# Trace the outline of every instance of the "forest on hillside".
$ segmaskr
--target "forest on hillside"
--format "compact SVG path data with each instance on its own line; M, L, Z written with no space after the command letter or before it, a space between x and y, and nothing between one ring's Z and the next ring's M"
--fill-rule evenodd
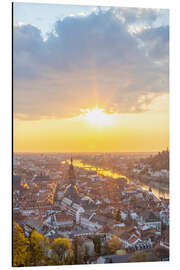
M151 167L154 171L164 169L169 170L169 151L167 150L165 151L160 152L156 155L152 156L152 155L149 157L141 160L142 163L147 164Z

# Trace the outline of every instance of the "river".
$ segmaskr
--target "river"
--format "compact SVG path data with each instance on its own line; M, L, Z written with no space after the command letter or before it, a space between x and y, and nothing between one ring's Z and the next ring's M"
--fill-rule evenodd
M82 161L78 160L73 160L73 163L74 167L82 168L82 169L90 171L94 171L98 174L96 175L102 175L106 177L109 177L115 179L122 178L126 179L126 180L128 184L132 182L127 176L114 172L108 169L104 169L99 167L95 167L89 164L83 163ZM158 198L162 197L167 199L169 198L169 194L168 192L160 191L159 193L159 189L155 188L151 186L152 193ZM133 179L133 182L139 186L144 190L149 190L149 188L150 186L140 183L137 184ZM65 163L64 161L63 163Z

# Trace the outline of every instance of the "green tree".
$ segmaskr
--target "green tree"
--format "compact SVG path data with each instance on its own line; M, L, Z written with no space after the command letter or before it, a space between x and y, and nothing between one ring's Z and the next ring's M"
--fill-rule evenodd
M127 213L125 224L126 223L128 225L132 224L132 218L130 212Z
M97 256L100 256L101 252L101 248L102 244L101 246L101 241L100 237L97 236L93 238L94 249L96 253Z
M13 265L14 267L21 266L26 266L28 265L29 257L28 248L29 250L29 242L28 238L25 237L23 229L15 222L13 222Z
M84 253L82 247L82 242L81 244L80 240L76 239L73 241L72 249L73 249L74 258L74 262L72 263L77 264L82 264L83 262Z
M162 258L169 257L169 250L167 248L159 246L160 247L155 248L154 251L155 256L156 260L161 260Z
M84 250L85 248L84 253L84 263L88 263L86 262L88 261L90 256L89 255L89 247L85 245Z
M79 256L78 247L78 241L76 238L73 243L74 258L74 264L78 264L78 254Z
M61 265L64 264L70 264L72 263L73 255L71 244L69 239L63 238L55 238L52 244L52 258L55 264Z
M141 252L135 252L128 260L128 262L146 262L148 260L147 255L147 253L143 251L139 251Z
M133 197L130 198L130 202L132 205L135 201L135 198Z

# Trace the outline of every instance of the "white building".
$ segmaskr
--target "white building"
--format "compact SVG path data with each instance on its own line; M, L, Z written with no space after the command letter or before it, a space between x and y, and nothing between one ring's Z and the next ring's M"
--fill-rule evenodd
M80 225L85 228L86 228L91 231L95 231L94 232L102 228L102 225L101 225L96 222L92 222L88 220L90 219L83 217L81 217L80 220Z

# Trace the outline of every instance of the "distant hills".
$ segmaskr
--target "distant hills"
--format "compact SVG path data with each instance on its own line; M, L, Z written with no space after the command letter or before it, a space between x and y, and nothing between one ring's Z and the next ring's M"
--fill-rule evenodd
M151 167L154 171L164 169L169 170L169 153L168 149L165 151L160 152L156 155L152 156L152 155L149 157L141 160L142 162L151 166Z

